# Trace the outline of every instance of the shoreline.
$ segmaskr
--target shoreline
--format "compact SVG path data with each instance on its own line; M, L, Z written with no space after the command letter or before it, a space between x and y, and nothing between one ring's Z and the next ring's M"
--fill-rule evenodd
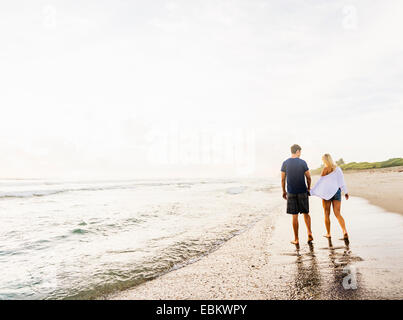
M135 287L105 297L109 300L144 299L220 299L220 292L215 293L210 290L216 288L219 292L220 283L219 274L228 274L228 271L233 272L235 267L239 273L241 268L243 276L249 273L251 269L259 265L260 258L249 250L250 239L257 231L259 234L259 239L254 243L253 248L259 248L259 252L265 249L266 243L269 239L274 229L274 221L277 217L276 214L272 216L267 216L257 222L249 228L231 238L215 250L201 257L193 263L186 264L182 267L168 272L150 281L145 282ZM190 293L188 283L193 280L196 280L198 289ZM237 263L233 263L222 261L222 259L229 256L234 257ZM273 210L279 215L279 208ZM162 282L162 288L159 288Z
M367 172L346 172L346 179L351 197L349 201L343 200L342 213L345 218L350 235L350 245L339 240L341 231L334 216L331 217L333 238L331 242L321 236L324 232L323 217L321 202L316 196L311 198L311 212L314 241L312 247L306 244L306 236L302 216L300 220L300 241L301 245L299 249L290 244L292 233L289 216L285 214L285 202L244 232L231 238L216 250L194 262L130 289L113 294L103 298L110 299L232 299L337 299L347 300L366 299L402 299L403 267L403 254L400 249L403 242L403 217L399 214L386 211L357 196L367 189L366 198L372 198L372 184L364 181L378 181L382 176L383 188L387 187L390 179L394 187L403 180L403 174L394 168L387 168L372 174ZM357 271L355 277L357 284L357 289L343 288L343 282L349 270ZM396 190L401 190L394 188L395 192L377 200L385 208L390 197L396 197Z

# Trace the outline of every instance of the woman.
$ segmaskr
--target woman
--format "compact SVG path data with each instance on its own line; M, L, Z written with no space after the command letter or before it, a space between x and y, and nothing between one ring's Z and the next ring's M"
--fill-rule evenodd
M320 178L311 191L311 194L322 198L322 200L325 216L325 224L327 232L325 236L327 238L331 238L330 225L330 216L331 206L333 206L334 213L343 231L343 237L346 241L348 238L348 234L345 226L345 222L340 212L341 206L341 192L344 191L346 200L350 198L349 197L342 170L336 166L330 154L323 154L322 159L324 166Z

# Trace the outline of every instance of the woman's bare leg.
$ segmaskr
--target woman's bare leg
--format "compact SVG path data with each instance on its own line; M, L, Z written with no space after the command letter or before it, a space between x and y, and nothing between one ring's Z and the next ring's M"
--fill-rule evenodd
M325 237L330 238L331 236L330 226L331 226L330 222L330 218L331 202L330 200L322 200L323 208L324 208L325 222L326 229L327 233Z
M332 201L333 209L334 213L341 227L343 232L343 236L345 239L348 238L348 234L345 226L345 222L341 214L341 201L335 200Z

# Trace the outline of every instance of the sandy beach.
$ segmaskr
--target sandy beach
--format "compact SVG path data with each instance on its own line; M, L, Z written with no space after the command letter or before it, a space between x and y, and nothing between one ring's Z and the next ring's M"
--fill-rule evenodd
M348 171L345 175L346 182L351 194L355 196L366 198L370 203L381 207L388 211L400 213L403 213L403 193L400 191L403 190L403 166L395 167L379 169L373 169L361 171Z
M403 242L403 222L402 209L397 206L402 195L398 193L403 187L403 174L401 167L345 174L351 197L347 202L343 197L342 210L350 236L350 243L338 239L343 235L333 214L331 219L333 239L329 241L321 235L325 233L321 200L315 197L310 200L314 240L312 245L308 245L302 217L300 217L300 248L291 245L292 232L289 215L285 214L285 203L269 213L266 217L244 232L226 242L215 251L193 263L128 290L106 297L110 299L403 299L403 253L401 249ZM281 198L280 188L277 193Z

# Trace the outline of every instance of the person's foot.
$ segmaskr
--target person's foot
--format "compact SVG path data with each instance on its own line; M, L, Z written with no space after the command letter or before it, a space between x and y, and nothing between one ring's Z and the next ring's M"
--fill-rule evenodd
M343 235L343 238L339 239L342 240L348 240L349 238L348 234L346 231Z
M312 234L308 234L308 243L311 243L313 240L313 238Z
M297 239L293 241L290 242L292 243L290 244L299 245L299 240Z
M325 236L324 234L324 237L330 239L331 237L331 235L330 234L326 234Z

